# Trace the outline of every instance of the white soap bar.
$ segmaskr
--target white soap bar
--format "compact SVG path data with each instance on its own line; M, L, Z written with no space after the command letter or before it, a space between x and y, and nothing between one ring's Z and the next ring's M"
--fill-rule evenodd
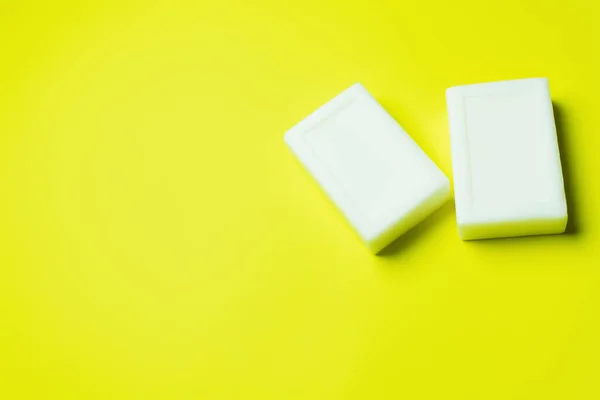
M560 158L552 105L547 78L508 81L453 87L447 90L447 100L450 126L455 198L459 236L464 240L529 235L563 233L566 227L567 211Z
M369 249L376 253L430 214L448 199L450 190L448 179L398 124L360 84L355 84L319 109L285 134L285 141L292 151L333 202Z

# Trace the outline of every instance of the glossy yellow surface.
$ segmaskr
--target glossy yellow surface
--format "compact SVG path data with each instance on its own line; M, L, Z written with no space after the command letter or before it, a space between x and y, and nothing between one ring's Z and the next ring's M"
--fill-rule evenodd
M599 234L600 102L598 2L589 0L322 1L59 1L3 1L0 8L0 399L592 399L600 397L600 238ZM370 255L289 154L282 133L352 83L361 81L448 175L452 175L444 90L451 86L485 81L548 76L556 107L570 211L568 235L464 243L459 240L451 203L413 230L380 257Z

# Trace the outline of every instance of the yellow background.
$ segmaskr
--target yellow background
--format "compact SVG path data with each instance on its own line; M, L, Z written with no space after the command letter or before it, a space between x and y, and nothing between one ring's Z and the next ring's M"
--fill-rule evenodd
M3 0L0 9L0 399L600 399L600 210L598 206L600 157L599 3L591 0L279 1L90 1L20 2ZM568 235L462 243L458 238L451 202L377 258L366 251L286 149L282 133L355 81L363 83L449 177L452 173L444 93L448 86L523 77L548 77L556 109L571 221Z

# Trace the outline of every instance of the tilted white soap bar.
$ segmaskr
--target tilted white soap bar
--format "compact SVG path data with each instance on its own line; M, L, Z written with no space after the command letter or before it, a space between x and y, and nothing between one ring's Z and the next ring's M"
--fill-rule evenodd
M567 211L553 110L547 79L538 78L508 81L462 86L447 89L447 98L450 126L455 198L459 235L464 240L529 235L561 233L565 231L567 220Z
M360 84L355 84L319 109L285 134L285 142L342 213L368 248L375 254L403 233L425 218L447 200L450 192L448 179L398 124Z

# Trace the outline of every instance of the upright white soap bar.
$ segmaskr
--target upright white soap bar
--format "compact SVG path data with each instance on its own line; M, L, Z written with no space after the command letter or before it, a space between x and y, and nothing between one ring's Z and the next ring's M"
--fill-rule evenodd
M360 84L355 84L319 109L285 134L285 141L292 151L342 213L358 235L370 250L376 253L427 216L447 200L450 192L448 179L398 124Z
M447 99L450 127L455 197L459 236L464 240L528 235L561 233L565 231L567 220L567 211L559 151L551 99L547 79L538 78L488 83L454 87L447 90Z

